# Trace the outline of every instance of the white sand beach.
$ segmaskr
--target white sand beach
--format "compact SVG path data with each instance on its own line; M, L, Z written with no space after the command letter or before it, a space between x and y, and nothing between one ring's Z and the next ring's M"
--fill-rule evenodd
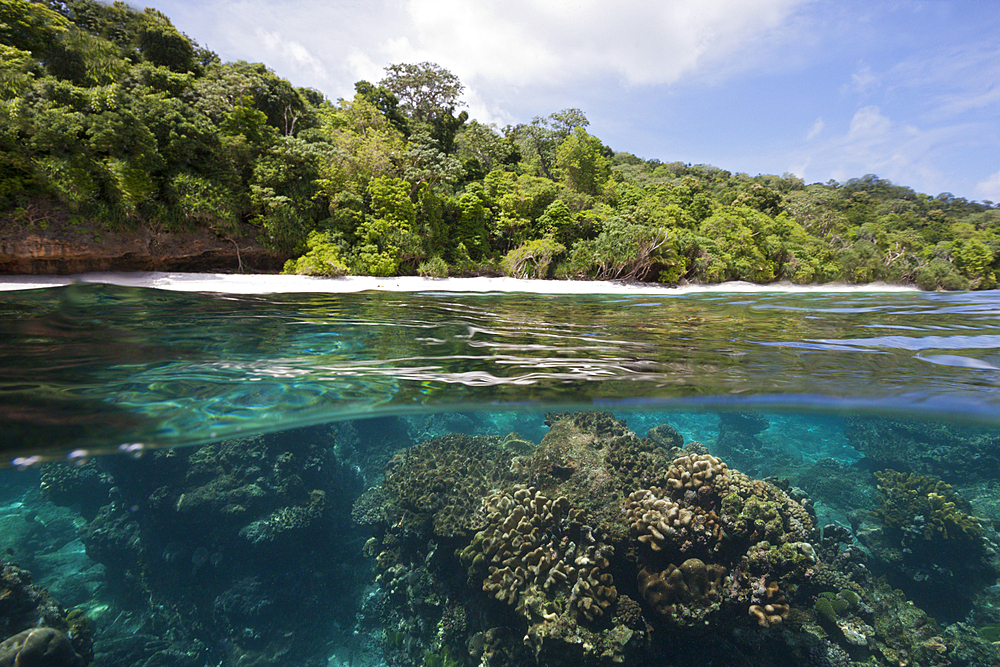
M0 291L56 287L76 283L97 283L178 291L242 294L297 293L346 293L368 291L414 292L461 292L468 293L511 292L549 294L581 294L668 295L705 292L777 292L788 293L811 292L917 292L916 288L880 283L865 285L830 284L805 286L786 283L759 285L743 282L731 282L713 285L689 285L674 287L660 285L597 281L529 280L484 277L435 279L409 276L389 278L354 276L329 278L294 275L232 274L165 272L115 273L110 272L62 276L0 276Z

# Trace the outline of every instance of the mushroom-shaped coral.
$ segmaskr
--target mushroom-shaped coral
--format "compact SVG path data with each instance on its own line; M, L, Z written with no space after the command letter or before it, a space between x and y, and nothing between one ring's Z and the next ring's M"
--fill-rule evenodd
M685 544L691 545L698 544L707 547L719 537L720 526L718 517L712 509L707 511L697 505L685 505L674 501L668 496L663 496L661 490L655 487L652 489L635 491L626 500L624 511L639 542L646 544L655 552L667 550L672 546L683 551Z

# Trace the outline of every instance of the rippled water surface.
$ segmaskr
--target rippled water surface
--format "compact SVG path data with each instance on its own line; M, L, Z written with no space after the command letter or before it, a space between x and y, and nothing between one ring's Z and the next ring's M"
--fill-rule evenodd
M79 283L42 289L0 292L0 597L0 654L0 665L39 631L81 658L68 664L198 667L297 665L304 667L724 667L975 666L1000 664L1000 293L706 291L583 295L454 291L255 294L178 292L131 286Z
M996 420L1000 410L1000 295L996 292L692 293L662 296L560 295L454 292L243 295L184 293L96 284L0 293L0 437L10 458L46 451L188 444L232 435L353 417L417 411L535 408L545 406L774 407L830 410L882 408Z

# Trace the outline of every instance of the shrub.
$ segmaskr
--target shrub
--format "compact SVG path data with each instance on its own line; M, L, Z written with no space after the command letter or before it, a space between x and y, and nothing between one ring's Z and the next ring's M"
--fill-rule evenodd
M446 278L448 275L448 266L445 260L439 256L436 256L419 264L417 271L418 275L423 277L438 278Z
M553 258L566 251L565 246L548 237L530 241L507 253L503 260L502 265L505 275L517 278L545 278Z
M313 231L309 233L307 240L308 253L294 260L290 260L283 266L283 274L299 274L319 276L340 276L345 275L349 272L347 264L340 258L339 238L329 233Z

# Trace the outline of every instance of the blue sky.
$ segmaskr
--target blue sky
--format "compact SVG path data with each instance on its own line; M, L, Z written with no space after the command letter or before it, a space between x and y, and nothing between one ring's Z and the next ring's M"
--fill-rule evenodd
M155 4L183 32L227 60L261 61L295 85L315 88L330 98L352 97L355 80L378 81L389 63L433 61L457 74L466 86L465 105L473 118L502 126L571 107L583 108L591 123L589 130L614 149L651 159L713 165L733 172L794 174L810 182L842 181L871 173L933 196L946 191L973 200L1000 202L1000 4L994 0L935 1L819 0L515 0L494 1L456 0L161 0Z

